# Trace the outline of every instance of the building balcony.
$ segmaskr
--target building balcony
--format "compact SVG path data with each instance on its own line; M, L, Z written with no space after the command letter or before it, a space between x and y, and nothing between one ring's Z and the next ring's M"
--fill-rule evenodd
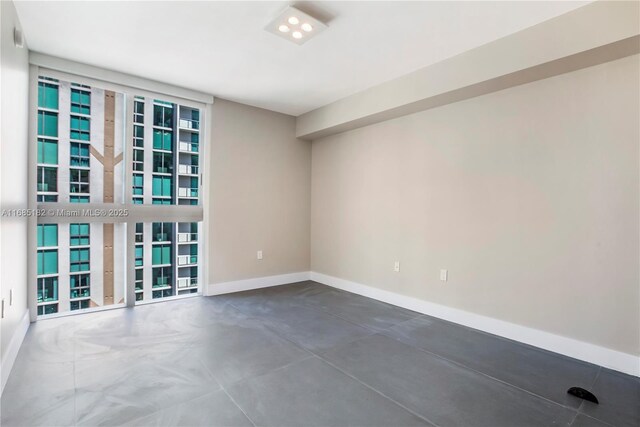
M199 150L199 144L197 143L190 142L184 141L180 141L179 144L179 150L183 152L194 153L198 154Z
M181 129L194 130L199 130L199 121L197 120L188 119L184 118L180 118L179 121L179 126Z
M181 197L197 198L198 196L198 190L197 188L183 187L179 187L178 190L178 196Z
M198 259L197 255L179 255L177 258L177 265L180 267L197 265Z
M186 243L197 242L197 233L182 232L178 232L178 243Z
M197 277L185 277L181 278L177 278L177 288L180 289L190 288L197 287L198 285L198 281Z
M199 170L199 166L187 165L181 165L183 164L179 165L179 173L182 174L197 175Z

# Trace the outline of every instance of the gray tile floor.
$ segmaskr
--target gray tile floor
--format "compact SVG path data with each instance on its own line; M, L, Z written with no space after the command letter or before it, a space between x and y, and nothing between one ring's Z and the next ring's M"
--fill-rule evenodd
M133 425L228 426L492 426L640 426L640 380L595 366L314 283L314 281L216 297L204 297L41 321L31 326L1 399L1 426ZM584 402L565 394L570 386L581 386L593 391L600 398L600 406Z

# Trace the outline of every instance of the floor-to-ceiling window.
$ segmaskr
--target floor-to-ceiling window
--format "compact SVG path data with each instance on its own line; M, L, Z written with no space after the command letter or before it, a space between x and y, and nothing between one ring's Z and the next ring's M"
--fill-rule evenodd
M34 248L33 278L34 312L39 317L128 305L201 292L203 269L201 256L203 209L201 205L202 181L200 137L203 130L200 118L205 105L190 101L41 69L33 80L37 91L33 130L35 180L34 197L37 204L37 242Z

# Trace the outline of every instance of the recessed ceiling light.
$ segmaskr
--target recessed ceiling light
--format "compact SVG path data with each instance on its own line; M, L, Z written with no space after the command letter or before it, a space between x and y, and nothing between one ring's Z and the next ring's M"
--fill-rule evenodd
M269 24L264 29L268 31L297 44L301 45L325 30L327 27L324 23L294 7L290 6L284 10Z

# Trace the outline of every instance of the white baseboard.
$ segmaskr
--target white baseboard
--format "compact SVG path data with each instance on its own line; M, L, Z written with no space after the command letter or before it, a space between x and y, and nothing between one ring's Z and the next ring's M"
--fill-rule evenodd
M268 287L293 283L298 282L305 281L310 279L310 274L309 270L304 272L299 272L241 280L217 283L208 285L206 295L211 296L237 292Z
M311 280L333 287L361 295L421 313L490 333L564 355L635 376L640 376L640 357L570 338L481 315L472 313L384 290L312 271L310 275Z
M1 391L3 391L8 379L22 343L30 325L29 310L26 310L23 316L18 324L14 333L9 343L6 353L2 359L0 368L1 384Z

